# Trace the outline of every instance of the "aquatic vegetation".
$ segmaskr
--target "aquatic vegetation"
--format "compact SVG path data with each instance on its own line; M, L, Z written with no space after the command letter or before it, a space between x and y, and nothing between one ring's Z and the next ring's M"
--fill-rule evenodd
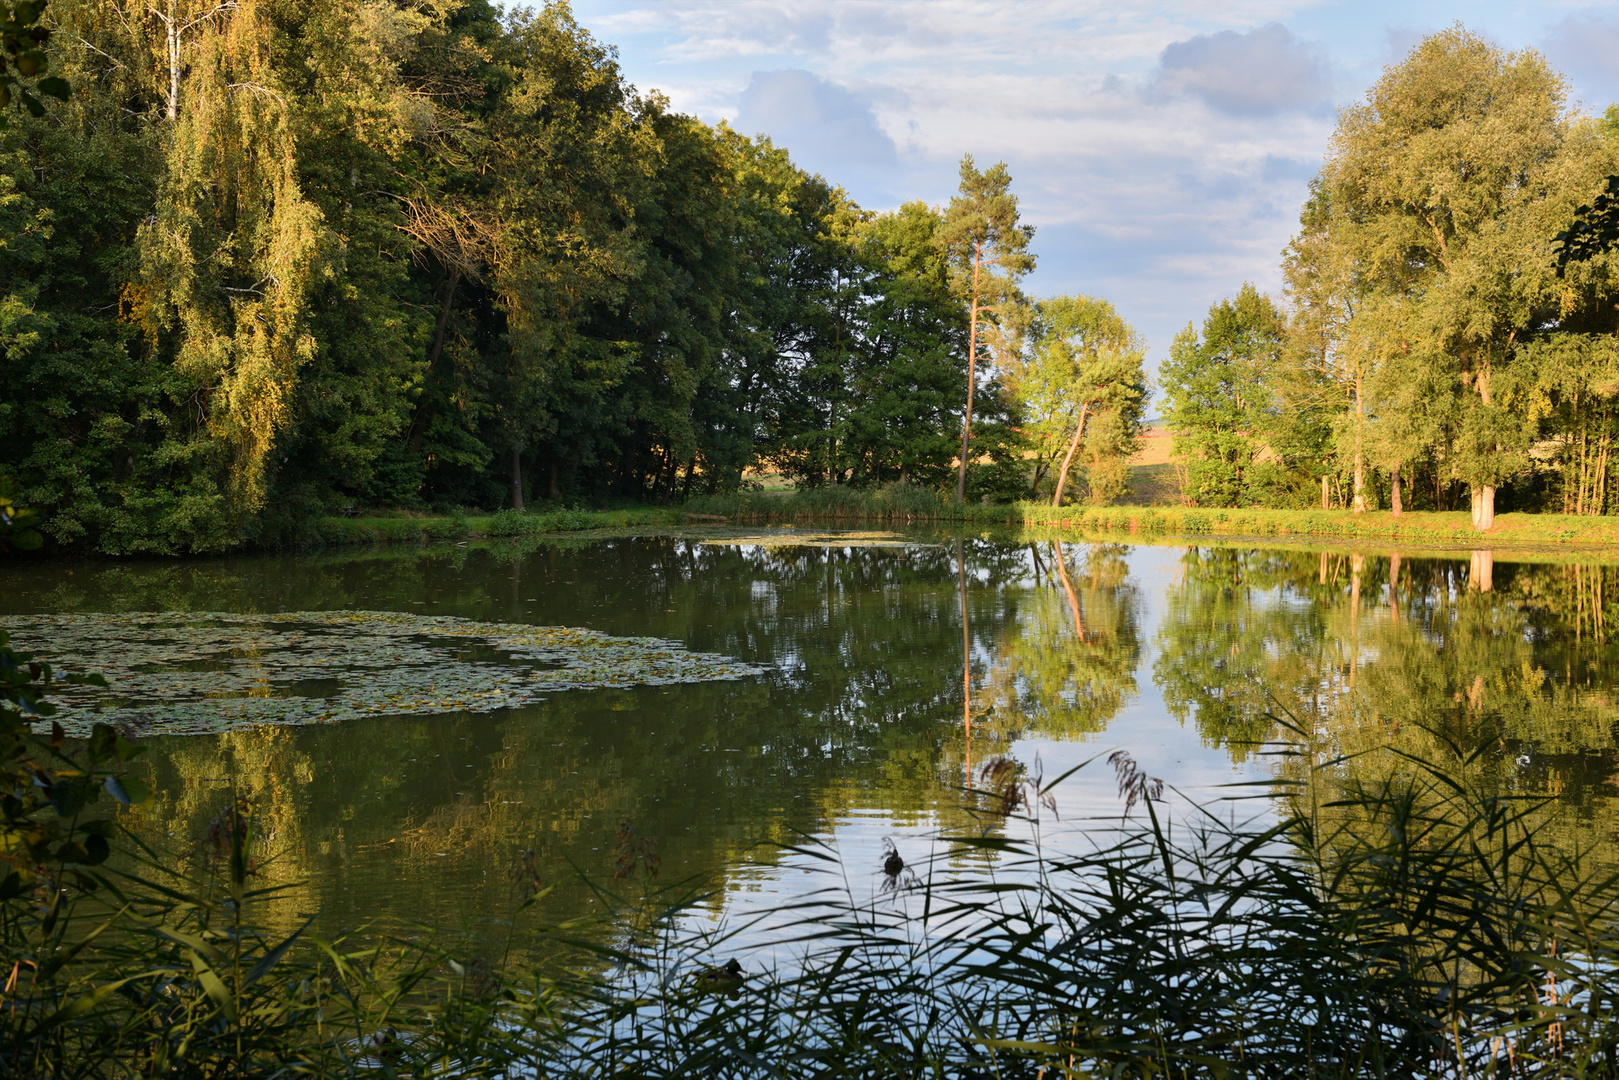
M61 670L94 669L105 677L106 686L67 685L56 694L57 720L69 734L86 735L98 720L137 733L209 734L249 725L335 723L367 715L433 714L466 710L483 712L526 705L558 691L742 679L763 670L716 654L694 652L664 639L616 637L588 629L484 622L448 616L347 610L252 614L213 612L149 612L33 615L8 618L4 624L20 648L47 651Z
M787 528L764 531L756 530L712 530L701 535L701 542L710 545L723 545L777 547L808 546L847 548L879 547L908 548L938 546L919 541L915 538L891 532L812 531Z

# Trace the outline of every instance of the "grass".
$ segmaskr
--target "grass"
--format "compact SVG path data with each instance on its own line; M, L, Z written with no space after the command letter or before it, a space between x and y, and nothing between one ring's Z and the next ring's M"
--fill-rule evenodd
M934 492L901 483L872 490L828 487L790 491L747 491L733 495L696 497L684 506L605 510L558 509L527 513L506 510L490 515L331 517L318 520L307 539L317 545L368 544L533 536L602 530L661 529L711 523L802 523L916 525L1022 526L1046 530L1162 537L1293 538L1397 542L1435 548L1619 550L1619 517L1511 513L1499 515L1488 533L1475 532L1466 512L1352 513L1340 510L1288 510L1257 508L1193 508L1174 506L1053 506L1031 502L960 506Z
M546 871L516 857L513 918L487 940L438 936L428 943L357 933L320 941L311 925L278 940L257 931L252 808L233 803L208 834L194 872L137 846L128 869L56 875L4 901L0 959L11 973L0 999L0 1073L8 1076L771 1077L1615 1077L1618 879L1541 839L1538 810L1475 783L1494 747L1469 752L1434 733L1440 756L1370 782L1325 757L1307 725L1293 723L1281 773L1305 777L1280 801L1179 805L1123 754L1112 754L1122 817L1088 824L1089 845L1074 853L1049 846L1055 786L1002 758L983 766L969 799L984 828L939 839L931 856L908 850L880 868L842 866L835 852L808 840L791 851L820 874L825 888L771 913L777 960L737 953L740 928L713 931L702 894L658 886L644 872L617 898L606 881L598 894L619 904L614 931L521 925ZM532 971L503 961L517 935L535 935L575 959L571 970Z
M687 514L664 507L606 510L556 509L530 513L506 510L486 515L412 515L321 518L308 539L318 545L371 544L490 537L515 537L604 529L624 529L636 527L672 527L687 521Z
M870 492L839 488L813 489L786 494L752 493L692 500L687 509L739 521L766 522L833 521L879 521L891 523L949 523L1020 526L1065 530L1174 536L1285 537L1394 540L1449 547L1576 545L1619 550L1619 518L1542 514L1501 514L1489 533L1476 533L1466 512L1351 513L1346 511L1115 506L1068 506L1057 508L1037 502L958 506L934 493L895 484Z

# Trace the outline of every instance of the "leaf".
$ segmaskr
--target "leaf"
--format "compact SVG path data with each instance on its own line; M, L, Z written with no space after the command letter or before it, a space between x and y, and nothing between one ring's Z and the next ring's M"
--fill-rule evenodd
M236 1002L223 982L201 955L194 951L188 951L186 955L206 994L227 1018L233 1021L236 1019Z
M274 967L282 959L293 944L321 914L317 911L304 924L258 961L245 978L243 987L250 986Z

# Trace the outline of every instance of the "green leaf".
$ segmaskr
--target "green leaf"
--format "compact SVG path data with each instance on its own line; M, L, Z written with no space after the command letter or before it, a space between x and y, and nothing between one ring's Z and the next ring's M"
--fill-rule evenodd
M236 1017L236 1002L223 982L198 952L190 951L187 956L206 994L227 1018L234 1021Z
M250 986L274 967L282 959L293 944L309 927L319 915L318 911L299 928L257 962L246 977L243 986Z

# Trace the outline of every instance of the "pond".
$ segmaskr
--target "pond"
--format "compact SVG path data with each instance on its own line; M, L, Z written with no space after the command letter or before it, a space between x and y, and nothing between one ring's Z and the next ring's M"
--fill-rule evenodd
M778 845L811 839L839 855L853 891L874 889L887 839L914 861L938 834L1008 828L975 797L1002 760L1049 778L1090 761L1056 788L1056 814L1076 834L1122 812L1112 769L1097 759L1116 748L1198 804L1266 790L1310 761L1369 776L1444 739L1480 748L1503 788L1555 797L1556 828L1567 843L1611 851L1619 818L1615 644L1608 624L1618 568L1572 557L1255 546L1238 542L1138 545L1037 535L826 534L718 529L708 534L599 537L190 560L11 564L0 578L0 621L25 645L52 654L52 631L114 672L184 671L192 686L226 688L186 704L188 718L250 702L257 711L223 733L173 734L151 724L143 766L158 793L132 824L161 848L192 853L234 788L251 797L269 858L258 872L263 883L302 883L275 904L279 922L318 910L328 931L372 921L475 928L512 910L512 867L527 858L547 885L543 919L589 918L626 854L654 855L660 881L705 881L713 917L790 898L804 876L803 859ZM550 682L526 697L471 699L468 681L525 664L547 677L574 662L562 653L522 654L527 627L579 627L617 638L656 638L667 666L618 686L600 675ZM307 653L289 669L266 633L328 634L350 612L387 612L391 649L349 666ZM403 671L459 670L461 682L406 714L387 711ZM148 654L203 623L239 636L199 645L165 667ZM443 629L471 622L509 629L421 660ZM205 613L163 623L40 621L40 614ZM127 694L104 708L110 719L144 707ZM250 724L278 711L314 723ZM1297 744L1302 754L1276 756L1274 742Z

